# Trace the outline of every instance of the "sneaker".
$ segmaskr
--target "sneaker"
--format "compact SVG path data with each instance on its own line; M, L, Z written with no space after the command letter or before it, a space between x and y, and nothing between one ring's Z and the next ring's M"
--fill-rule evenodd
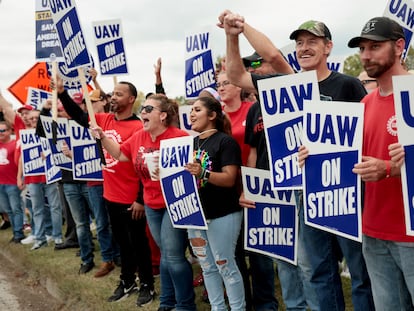
M79 274L85 274L92 270L95 265L94 262L89 262L91 263L82 263L79 270Z
M36 250L42 247L47 246L47 242L46 240L44 241L36 241L31 248L31 250Z
M46 239L48 243L53 241L53 237L49 235L46 235Z
M152 302L154 298L154 290L150 288L147 284L141 284L139 291L138 296L136 303L136 305L140 307L143 306L144 306Z
M112 271L115 267L115 265L113 261L109 261L111 262L102 262L101 266L100 267L96 273L95 273L94 277L102 277L106 275Z
M113 295L108 298L108 302L112 302L119 301L126 298L132 293L135 291L137 291L137 285L134 281L131 285L126 285L124 281L122 279L113 294Z
M59 244L63 244L63 240L61 238L58 238L54 239L54 241L55 245Z
M26 245L35 243L36 242L35 237L34 235L30 235L28 236L19 242L21 242L21 243Z

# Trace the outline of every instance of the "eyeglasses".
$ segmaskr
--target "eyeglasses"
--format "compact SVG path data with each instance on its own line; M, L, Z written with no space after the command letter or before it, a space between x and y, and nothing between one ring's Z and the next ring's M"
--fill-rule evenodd
M256 61L251 61L248 67L251 68L256 69L260 67L262 67L260 66L264 63L263 62L262 60L258 60Z
M223 87L230 84L231 83L227 80L223 80L225 81L219 82L215 85L217 86L215 87L220 88L222 85Z
M141 113L145 110L146 113L150 113L155 109L159 110L161 112L163 111L159 108L154 106L148 105L146 106L141 106L140 110L140 114Z
M5 132L9 130L7 129L0 129L0 133L4 133Z
M363 80L360 82L364 85L366 85L373 82L377 83L377 80L373 79L366 79L368 80Z

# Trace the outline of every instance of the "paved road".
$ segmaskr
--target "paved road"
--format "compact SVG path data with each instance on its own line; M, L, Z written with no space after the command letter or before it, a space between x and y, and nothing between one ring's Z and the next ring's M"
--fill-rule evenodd
M12 287L6 275L1 272L0 273L0 309L3 311L20 311L21 309L17 298L12 292Z

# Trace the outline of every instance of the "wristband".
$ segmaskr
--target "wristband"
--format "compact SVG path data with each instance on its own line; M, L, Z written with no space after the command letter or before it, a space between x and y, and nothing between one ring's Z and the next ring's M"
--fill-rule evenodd
M391 165L390 161L386 160L385 162L386 166L386 178L389 178L391 175Z

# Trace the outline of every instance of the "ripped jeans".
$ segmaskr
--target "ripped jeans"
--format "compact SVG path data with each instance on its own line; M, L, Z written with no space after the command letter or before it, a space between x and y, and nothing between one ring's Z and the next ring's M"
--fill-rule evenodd
M192 229L188 229L188 233L191 245L194 253L198 258L203 272L204 280L211 306L211 311L218 311L227 310L224 297L223 282L225 287L231 309L234 311L245 310L245 298L243 280L235 260L235 249L240 232L243 213L240 211L219 218L213 219L208 222L208 230Z

